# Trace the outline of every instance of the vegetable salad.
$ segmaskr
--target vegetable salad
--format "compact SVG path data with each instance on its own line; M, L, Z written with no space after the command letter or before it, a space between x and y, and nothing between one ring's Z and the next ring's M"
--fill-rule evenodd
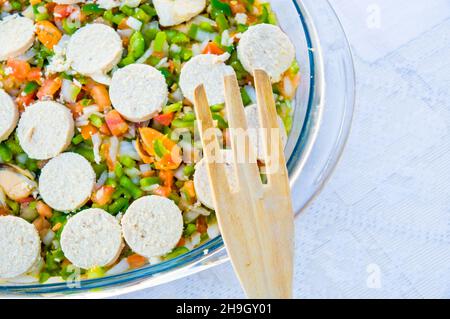
M158 22L156 11L151 2L125 0L119 7L103 9L100 1L65 5L45 0L0 1L2 17L17 13L36 21L36 39L32 47L24 55L0 63L0 82L4 90L15 99L19 112L23 112L29 105L39 100L55 100L69 108L75 120L76 132L67 151L80 154L90 162L97 176L95 189L88 203L79 209L100 208L119 218L134 200L149 194L164 196L174 201L183 212L184 231L176 248L166 255L150 261L125 247L116 263L108 267L99 267L80 271L81 278L94 278L170 259L185 253L219 234L215 214L197 201L193 180L195 165L201 158L201 142L195 139L187 140L181 138L184 132L194 133L196 119L192 104L182 96L178 83L182 65L194 56L206 53L220 55L228 52L231 57L225 62L236 71L241 89L242 100L246 106L256 102L252 76L245 71L237 56L236 48L241 34L251 25L262 23L277 24L277 19L268 3L261 3L256 0L209 0L205 11L190 21L173 27L163 28ZM169 88L169 100L160 113L149 121L137 124L125 120L120 113L112 108L107 85L104 81L80 75L73 71L65 57L65 44L68 38L84 25L94 22L106 24L113 27L121 37L125 51L116 69L135 63L145 63L155 67L164 75ZM78 211L62 212L53 210L40 197L37 190L25 198L7 198L0 188L0 215L16 215L32 223L38 231L42 241L42 258L30 273L44 283L52 277L70 278L76 271L60 248L59 239L67 219ZM28 157L21 147L16 134L12 133L8 139L0 144L0 165L9 165L32 181L38 181L40 171L47 161L39 161ZM292 101L300 79L299 66L294 62L281 81L273 85L278 112L288 132L292 125ZM222 131L226 145L228 125L223 104L211 106L213 118Z

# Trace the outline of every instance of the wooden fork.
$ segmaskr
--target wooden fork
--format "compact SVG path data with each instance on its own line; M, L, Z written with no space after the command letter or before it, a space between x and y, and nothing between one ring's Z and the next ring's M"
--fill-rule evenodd
M210 134L214 127L206 94L203 85L196 88L194 101L212 193L214 205L223 239L235 271L248 298L292 298L293 264L293 243L294 229L293 214L288 176L279 130L277 116L270 79L264 71L258 70L254 72L261 128L268 129L263 139L267 177L267 184L263 184L258 166L255 162L255 149L250 147L245 113L236 77L232 75L225 78L226 107L229 121L234 170L236 175L237 187L232 189L225 173L225 164L214 160L220 149L216 134ZM248 147L238 147L243 140Z

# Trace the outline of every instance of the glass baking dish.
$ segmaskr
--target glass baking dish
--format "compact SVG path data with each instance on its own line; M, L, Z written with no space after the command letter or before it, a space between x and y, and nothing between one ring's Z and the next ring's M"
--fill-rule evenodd
M330 4L325 0L271 0L271 4L278 17L281 26L296 46L297 58L301 69L302 79L295 101L294 110L294 124L285 150L290 177L295 211L297 215L320 190L332 172L343 150L350 128L354 102L354 72L350 49L343 30ZM68 284L63 282L40 284L8 284L0 285L0 297L87 297L96 298L112 296L135 291L168 282L218 265L228 261L222 240L220 236L191 251L174 259L116 275Z

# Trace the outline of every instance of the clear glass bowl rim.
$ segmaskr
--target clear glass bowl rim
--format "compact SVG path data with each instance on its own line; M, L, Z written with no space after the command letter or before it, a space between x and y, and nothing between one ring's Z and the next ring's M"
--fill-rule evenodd
M223 249L224 247L222 237L219 236L213 239L183 255L167 261L154 265L150 265L123 273L95 279L83 280L80 287L70 287L64 282L41 284L26 284L0 285L0 295L17 294L29 294L33 295L46 294L76 294L87 290L132 284L159 274L186 267L194 263L198 263ZM315 79L316 57L313 50L309 50L310 75L311 73L309 98L304 123L299 137L296 142L291 155L288 160L287 166L290 176L297 173L301 168L298 164L301 158L308 156L308 150L305 150L315 139L311 136L316 133L311 130L311 122L318 119L314 119L311 113L315 102ZM306 20L305 14L300 7L296 0L291 0L294 4L301 23L305 32L306 39L309 49L314 47L310 29Z

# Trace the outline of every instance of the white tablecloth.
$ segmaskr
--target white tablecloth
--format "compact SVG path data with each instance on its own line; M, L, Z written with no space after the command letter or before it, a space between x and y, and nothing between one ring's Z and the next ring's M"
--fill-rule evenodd
M344 26L353 50L357 77L357 101L352 132L344 155L332 178L320 195L296 221L296 251L295 296L299 298L336 297L357 298L450 297L450 145L449 141L450 105L450 0L330 0ZM229 263L218 267L165 285L120 297L125 298L223 298L244 297Z

